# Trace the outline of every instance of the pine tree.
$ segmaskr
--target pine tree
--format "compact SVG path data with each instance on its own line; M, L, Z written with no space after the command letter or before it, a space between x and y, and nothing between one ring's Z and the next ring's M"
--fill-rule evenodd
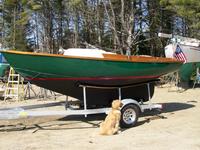
M169 1L162 0L162 5L166 6L169 10L173 11L175 15L174 15L177 19L179 22L174 25L175 27L180 26L181 33L178 34L186 35L191 37L195 37L200 38L200 33L198 32L200 29L200 5L199 0L167 0Z

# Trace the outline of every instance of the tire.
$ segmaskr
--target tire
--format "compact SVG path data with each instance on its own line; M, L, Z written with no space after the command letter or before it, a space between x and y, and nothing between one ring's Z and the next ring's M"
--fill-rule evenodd
M123 128L129 128L135 126L138 120L140 110L139 112L139 110L138 106L137 106L133 104L128 104L124 106L121 111L121 115L120 126Z

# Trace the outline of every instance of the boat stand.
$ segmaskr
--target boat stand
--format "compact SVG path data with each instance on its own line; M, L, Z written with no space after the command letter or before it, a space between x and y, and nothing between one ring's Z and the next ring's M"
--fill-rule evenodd
M31 91L32 91L36 98L37 95L32 86L30 82L28 81L26 85L25 84L24 93L24 99L30 99L31 97Z
M141 107L141 111L144 112L146 110L158 109L162 109L162 105L160 104L156 104L152 103L152 101L150 95L150 85L151 84L147 83L148 94L149 100L148 99L148 104L143 104L143 103L142 101L140 105Z

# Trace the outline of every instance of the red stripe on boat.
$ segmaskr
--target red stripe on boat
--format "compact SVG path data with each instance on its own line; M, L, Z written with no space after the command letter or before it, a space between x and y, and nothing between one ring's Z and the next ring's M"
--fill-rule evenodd
M29 77L26 79L31 80L36 80L34 81L41 80L116 80L131 79L145 79L152 78L156 78L160 77L160 75L158 76L136 76L120 77L79 77L73 78L75 77L69 78L71 77L67 78L33 78Z

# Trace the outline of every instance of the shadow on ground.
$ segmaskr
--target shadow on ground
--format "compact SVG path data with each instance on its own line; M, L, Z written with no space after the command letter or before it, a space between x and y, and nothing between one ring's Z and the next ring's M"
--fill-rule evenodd
M184 110L189 109L194 107L196 106L192 104L188 104L191 103L197 103L197 101L188 101L188 103L182 103L178 102L162 103L162 105L163 109L161 110L156 110L158 109L152 110L148 110L143 113L142 112L142 116L154 115L158 113L163 113L161 114L167 113L171 113Z
M13 131L30 130L30 129L34 130L33 133L37 132L39 130L61 130L76 129L97 128L98 128L100 123L105 119L106 115L104 114L100 114L96 115L90 115L86 118L83 116L69 116L62 118L58 117L46 118L48 117L41 118L40 116L38 121L38 118L30 118L22 120L14 120L18 122L12 124L12 120L9 125L4 125L0 124L0 131L9 132L9 131ZM188 101L188 103L182 103L177 102L167 103L163 103L163 110L156 110L158 109L153 110L149 110L142 113L140 117L144 117L144 119L136 124L136 126L141 126L142 124L151 122L152 120L159 119L167 119L166 115L164 114L169 113L175 114L175 112L184 110L189 109L195 107L195 105L189 103L197 103L197 101ZM83 124L80 123L85 123L83 127ZM29 123L28 124L28 125L25 124Z
M188 101L188 103L181 103L177 102L165 103L162 104L163 108L162 110L156 109L152 110L148 110L142 113L140 117L144 117L144 120L138 122L137 126L142 125L142 124L151 122L152 120L163 119L167 119L167 115L166 115L167 113L174 114L178 111L180 111L188 109L195 107L195 105L191 104L187 104L190 103L195 103L198 101Z
M178 103L180 102L165 103L163 105L163 109L162 113L167 113L179 111L192 108L193 107L195 107L195 105L191 104L190 105L188 100L188 103ZM198 101L189 101L192 103L196 103Z

